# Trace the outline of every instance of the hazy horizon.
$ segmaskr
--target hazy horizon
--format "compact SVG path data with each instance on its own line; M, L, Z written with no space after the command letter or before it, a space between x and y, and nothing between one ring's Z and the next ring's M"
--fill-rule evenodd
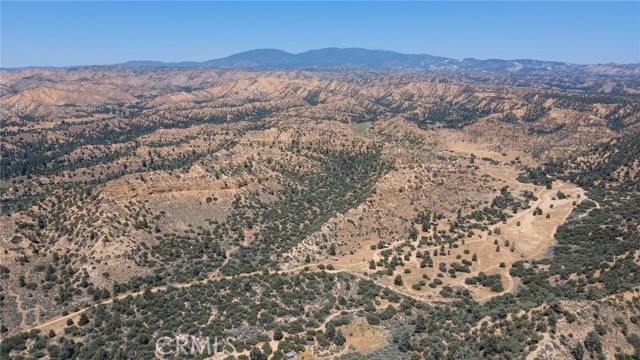
M131 59L124 61L115 63L91 64L51 65L32 65L8 67L0 66L3 69L18 69L41 68L66 68L90 66L117 66L134 62L154 62L166 64L195 63L200 63L208 61L221 59L236 55L253 51L270 50L284 51L295 55L313 51L329 49L337 47L327 47L329 48L314 49L310 49L298 52L290 52L282 49L264 48L249 49L235 53L226 55L219 58L212 59L196 60L187 59L176 61L165 61L153 59L146 59L142 58L138 59ZM580 65L603 64L618 64L622 65L633 64L640 64L640 61L635 63L619 63L615 62L603 63L581 63L583 64L559 61L551 59L528 59L523 58L515 59L497 58L472 58L478 60L503 60L512 61L523 60L546 61ZM407 53L395 52L404 55L428 55L438 57L451 58L441 54L429 54ZM369 49L352 47L354 48L337 48L340 49L358 49L376 51L387 51L396 52L392 50L382 49ZM469 59L467 58L453 58L451 59L460 60Z
M107 65L136 60L171 62L211 60L255 49L276 49L294 53L332 47L388 50L406 54L424 54L461 59L530 59L584 64L607 63L640 63L640 2L430 2L256 2L251 4L236 2L27 2L2 1L2 36L1 66L5 68L51 66Z

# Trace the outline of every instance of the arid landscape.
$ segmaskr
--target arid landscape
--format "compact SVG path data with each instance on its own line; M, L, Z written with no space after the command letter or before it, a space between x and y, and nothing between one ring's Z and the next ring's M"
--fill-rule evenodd
M240 68L221 62L213 66L94 66L57 69L0 70L2 140L0 214L2 359L141 359L166 358L157 352L156 340L163 335L233 338L234 354L184 356L201 359L509 359L634 359L640 357L640 82L638 66L599 65L573 70L536 71L534 75L513 71L435 70L367 68Z

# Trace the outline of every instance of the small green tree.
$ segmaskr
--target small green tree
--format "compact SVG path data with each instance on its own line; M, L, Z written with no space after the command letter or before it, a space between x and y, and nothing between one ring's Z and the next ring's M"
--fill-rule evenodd
M273 351L269 342L265 342L262 348L263 353L264 353L267 357L273 353Z
M414 240L414 241L417 240L418 232L415 228L415 227L412 226L410 229L409 239Z
M493 284L490 289L493 292L503 292L504 290L504 288L501 282L497 282Z
M267 356L259 349L257 347L253 347L251 351L250 350L249 359L252 360L267 360Z
M425 320L424 316L421 314L419 314L416 319L415 332L418 333L422 333L426 331L426 327Z
M575 360L583 360L584 356L584 347L582 346L583 345L579 343L574 347L572 348L571 353L573 356Z
M404 332L401 336L398 342L398 349L402 352L406 352L410 350L411 346L411 337L409 333L408 332Z
M89 319L86 314L87 313L82 313L78 322L78 325L81 326L85 325L85 324L89 323Z
M336 331L335 324L332 322L330 322L326 327L325 335L328 340L332 341L336 335Z
M593 331L592 331L587 334L587 335L584 341L584 345L587 350L594 353L600 353L602 350L602 344L600 339L597 333Z
M337 330L333 339L334 343L338 346L342 346L346 341L346 339L342 332L339 329L338 332Z

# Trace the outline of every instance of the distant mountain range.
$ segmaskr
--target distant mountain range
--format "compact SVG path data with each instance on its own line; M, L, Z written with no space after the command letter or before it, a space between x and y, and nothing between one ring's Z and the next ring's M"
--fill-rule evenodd
M142 66L161 67L207 67L230 68L275 69L308 68L360 68L383 69L436 70L444 69L473 71L497 73L510 73L529 74L563 72L561 73L585 73L593 75L607 75L640 76L640 64L615 64L583 65L561 62L524 59L510 60L493 59L481 60L470 58L460 60L451 58L420 54L405 54L383 50L372 50L357 48L326 48L295 54L280 50L272 49L257 49L236 54L223 58L199 62L189 62L129 61L115 66L138 67Z

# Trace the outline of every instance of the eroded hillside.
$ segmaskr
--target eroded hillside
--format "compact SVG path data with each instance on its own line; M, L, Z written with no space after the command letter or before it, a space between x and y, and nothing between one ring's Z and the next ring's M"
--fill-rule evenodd
M566 91L562 87L518 84L516 76L418 71L225 70L205 68L131 68L89 67L63 70L27 70L2 74L2 210L0 233L2 252L2 355L57 358L127 357L153 358L155 338L167 332L234 337L240 354L249 355L259 347L277 359L292 350L306 357L381 358L526 358L552 358L580 352L611 358L640 351L635 331L640 307L638 295L638 127L640 103L632 91ZM603 329L575 330L601 313ZM634 79L607 78L611 86L623 86ZM124 339L135 340L117 350ZM616 317L615 308L627 309Z

